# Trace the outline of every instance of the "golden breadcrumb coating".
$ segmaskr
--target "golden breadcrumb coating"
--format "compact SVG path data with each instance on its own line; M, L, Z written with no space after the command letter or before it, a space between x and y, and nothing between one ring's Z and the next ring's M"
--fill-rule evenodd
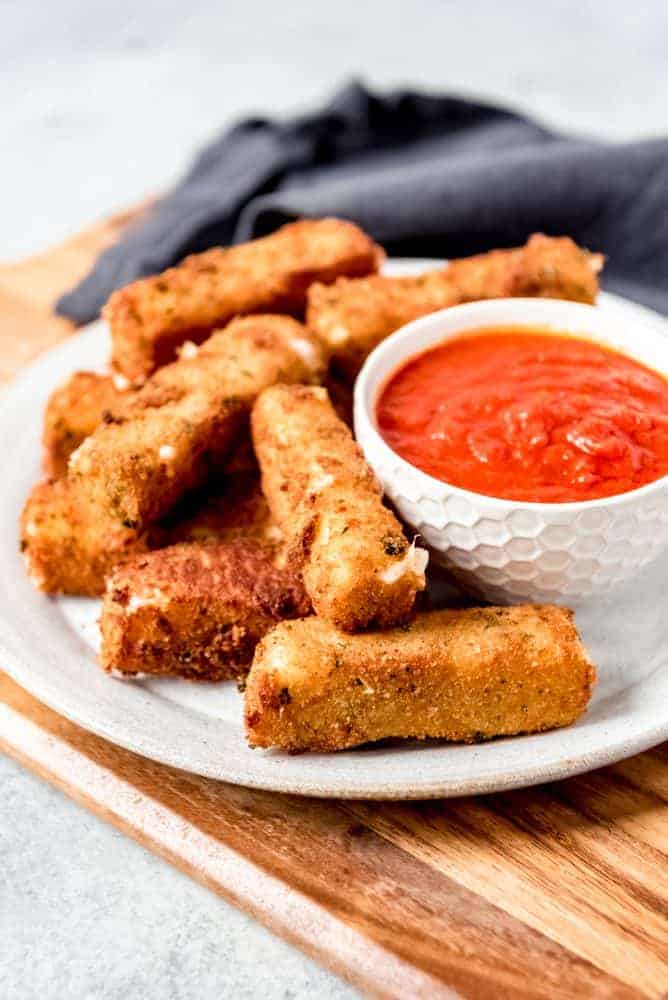
M324 340L331 352L333 366L353 378L373 348L390 334L412 320L440 309L475 300L502 297L549 297L592 303L598 291L598 275L605 258L578 247L570 238L552 238L535 233L523 247L509 250L496 250L469 258L452 261L447 267L418 276L395 277L375 276L358 279L341 278L332 285L314 284L308 292L307 324Z
M418 276L393 277L378 275L360 279L340 279L331 286L314 284L309 291L307 317L308 326L320 337L330 352L332 369L353 382L370 351L386 337L409 322L423 315L457 304L461 301L442 270Z
M411 613L417 593L425 588L426 552L409 544L396 517L382 504L381 489L348 428L337 416L324 388L277 385L263 392L252 411L252 435L262 474L262 487L275 520L284 533L294 564L301 566L304 583L317 614L350 631L373 624L384 626L401 622Z
M188 257L179 265L155 276L141 279L113 293L103 312L111 328L113 366L134 382L141 382L160 366L173 360L177 348L187 340L202 342L215 327L220 327L237 315L262 312L286 313L297 316L303 316L308 286L316 280L326 284L341 276L361 276L376 272L384 254L359 227L339 219L327 218L319 220L304 220L284 226L269 236L227 249L216 248Z
M106 576L115 566L129 555L146 550L146 538L116 522L92 512L66 479L56 481L47 481L37 484L30 493L22 513L20 530L21 548L25 556L29 574L36 587L47 593L87 596L97 596L103 592Z
M245 719L248 742L255 747L277 747L291 751L333 751L387 738L438 739L473 742L500 736L542 731L571 724L586 710L596 673L579 639L570 611L552 606L528 606L421 612L405 627L348 636L318 617L283 623L270 632L258 646L245 689Z
M259 473L236 473L214 481L186 498L164 520L153 525L143 535L91 514L67 481L43 482L34 487L26 503L21 520L21 547L25 554L30 576L39 588L49 593L89 596L96 596L104 592L105 578L114 567L129 555L184 542L226 542L245 540L261 546L276 563L282 563L281 533L274 523L259 483Z
M43 435L43 463L45 475L50 479L61 478L67 474L69 457L87 437L91 435L103 421L111 416L121 415L121 407L131 400L136 392L122 376L87 372L76 372L51 394L45 411ZM241 471L260 474L249 434L240 439L223 464L223 471L233 473ZM339 383L342 398L348 392L352 404L352 392L343 383Z
M289 382L319 381L324 373L324 355L316 338L301 324L289 317L261 315L235 320L198 348L156 372L120 411L90 435L69 459L68 478L91 508L125 526L141 531L164 515L188 491L197 487L224 460L242 431L255 398L265 388L278 381Z
M81 371L75 373L53 392L47 404L44 417L43 440L43 468L48 478L60 478L66 475L69 457L89 435L93 433L102 420L105 413L114 411L129 395L122 382L109 375Z
M277 621L310 613L310 606L299 579L287 571L278 570L260 544L239 540L227 544L211 543L180 544L128 560L110 576L105 593L100 621L102 637L100 661L105 670L129 674L146 673L215 681L244 675L258 641Z

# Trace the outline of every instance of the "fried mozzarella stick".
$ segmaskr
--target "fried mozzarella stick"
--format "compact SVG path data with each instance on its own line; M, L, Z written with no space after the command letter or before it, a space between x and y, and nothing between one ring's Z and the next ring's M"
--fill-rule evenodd
M262 548L274 561L282 560L281 534L272 519L257 475L238 473L225 477L224 484L207 485L205 495L193 495L173 510L165 520L154 525L142 535L92 511L67 481L43 482L34 487L25 505L21 521L21 548L24 553L29 574L37 587L45 592L82 596L98 596L104 592L106 578L117 565L132 555L182 542L209 542L228 543L242 539Z
M453 261L445 268L418 276L395 277L375 276L359 279L340 279L330 286L314 283L308 294L307 323L330 348L334 367L351 377L356 375L370 351L387 336L405 324L423 315L464 302L499 297L549 297L592 303L598 291L597 277L605 258L578 247L570 238L552 238L535 233L523 247L507 250L498 250L472 257Z
M302 324L286 316L261 315L235 320L198 349L193 345L179 360L157 371L116 417L103 424L71 455L67 477L93 509L131 529L142 530L163 515L188 491L197 487L228 453L242 430L252 405L259 393L274 383L319 381L325 371L321 346Z
M103 421L120 413L120 408L133 399L134 391L123 376L88 372L77 372L51 394L45 411L43 435L43 465L46 476L51 479L61 478L67 474L69 457L87 437L91 435ZM238 472L257 472L258 468L249 435L239 440L224 464L223 471ZM341 383L340 394L347 392L352 400L352 393L348 386ZM186 354L192 354L192 346L184 345Z
M301 569L305 586L317 614L350 632L371 625L386 626L405 621L413 607L417 592L424 589L427 552L408 543L396 518L382 503L381 489L347 426L338 418L324 388L277 385L263 392L252 411L252 435L262 474L262 486L276 524L283 530L292 558Z
M158 275L138 280L112 294L104 310L111 329L113 367L134 382L141 382L157 368L173 360L177 347L187 340L202 342L215 327L221 326L237 315L262 312L288 313L297 316L303 315L308 287L314 280L329 284L340 276L363 276L375 272L384 256L382 250L358 227L341 219L328 218L319 220L304 220L284 226L269 236L227 249L216 248L188 257L177 266Z
M131 559L117 569L108 580L100 621L102 640L100 662L105 670L128 675L143 673L217 681L245 674L258 640L279 621L308 614L311 608L298 577L277 568L262 547L251 542L238 540L227 544L180 544Z
M35 486L29 495L22 514L20 530L21 548L24 554L29 575L37 588L47 593L86 596L96 596L103 593L106 575L119 563L132 554L144 551L147 546L146 538L89 508L80 498L66 478L53 482L45 481Z
M245 722L248 741L252 747L277 747L291 751L334 751L390 737L474 742L500 736L542 731L571 724L586 710L596 673L579 639L570 611L552 606L529 606L421 612L409 626L348 636L317 617L280 624L258 645L245 690Z
M66 475L69 457L89 435L93 433L102 421L105 413L112 412L128 398L127 388L120 379L108 375L82 371L75 373L52 393L45 410L43 436L43 464L46 475L50 478L60 478Z

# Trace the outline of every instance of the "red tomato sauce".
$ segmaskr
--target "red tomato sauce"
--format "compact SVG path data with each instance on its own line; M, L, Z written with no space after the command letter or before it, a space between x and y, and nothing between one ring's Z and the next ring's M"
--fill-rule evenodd
M402 458L441 481L488 496L534 502L582 501L624 493L668 474L668 380L635 360L589 340L533 328L500 327L467 333L412 358L386 384L377 403L377 426L383 438Z

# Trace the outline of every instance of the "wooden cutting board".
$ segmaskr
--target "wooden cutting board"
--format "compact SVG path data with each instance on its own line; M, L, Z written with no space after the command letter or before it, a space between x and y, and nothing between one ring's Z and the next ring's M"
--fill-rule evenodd
M530 790L469 799L402 804L310 800L238 788L161 766L117 747L62 719L0 672L0 747L62 790L237 905L369 994L397 998L481 998L668 997L668 745L589 775ZM131 218L130 213L113 219L30 261L0 268L0 379L7 380L26 362L73 330L50 312L55 297L77 279Z

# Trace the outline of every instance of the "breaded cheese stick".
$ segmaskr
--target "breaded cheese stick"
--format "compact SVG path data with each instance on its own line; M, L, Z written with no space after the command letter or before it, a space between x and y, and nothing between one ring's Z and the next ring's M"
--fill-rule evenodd
M262 547L251 542L238 540L227 544L180 544L131 559L109 576L100 619L102 638L100 661L105 670L129 675L143 673L216 681L245 674L258 641L278 621L310 613L310 605L298 577L277 568Z
M262 473L262 487L275 520L283 532L295 563L301 567L304 583L317 614L350 632L373 624L384 626L403 622L411 612L418 592L424 589L427 553L406 540L398 520L382 503L381 489L348 428L337 416L324 388L277 385L262 393L252 412L252 437Z
M75 373L51 394L45 410L43 434L43 463L45 474L50 478L60 478L66 475L69 457L90 434L99 426L106 412L112 412L128 398L127 385L109 375L81 371Z
M319 336L330 352L332 370L352 382L360 370L366 358L374 347L393 332L418 317L460 303L456 290L446 278L443 269L422 275L396 277L377 275L359 279L340 279L331 285L313 284L308 294L307 324Z
M308 287L314 280L328 284L340 276L362 276L375 272L384 256L382 251L359 227L339 219L328 218L319 220L304 220L284 226L269 236L227 249L215 248L186 258L181 264L158 275L139 280L113 293L103 312L111 327L113 367L134 382L141 382L157 368L173 360L177 347L186 340L202 342L215 327L221 326L237 315L262 312L286 313L297 316L303 315Z
M134 393L127 379L122 376L88 372L76 372L51 394L45 411L43 435L43 464L45 475L52 479L66 476L69 457L87 437L91 435L103 421L111 416L121 415L121 408L133 398ZM239 441L224 464L224 471L259 471L249 435ZM183 348L192 355L192 347L187 343Z
M503 297L547 297L593 304L598 293L598 276L604 265L605 257L581 247L568 237L549 237L540 233L534 233L523 247L507 250L496 250L471 257L452 261L446 271L459 296L461 301Z
M348 636L317 617L280 624L258 645L245 690L245 722L248 741L252 747L278 747L291 751L333 751L391 737L475 742L500 736L541 731L572 724L587 708L596 672L579 639L570 611L552 606L528 606L423 612L405 627Z
M76 596L96 596L104 592L106 578L115 566L131 555L184 542L229 542L244 540L262 548L269 557L282 564L281 533L273 521L260 487L258 475L237 473L188 498L163 521L154 525L141 536L136 532L100 518L83 503L67 481L42 482L33 488L24 508L21 521L21 548L25 555L29 573L38 588L48 593L58 593Z
M164 515L188 491L197 487L211 470L223 460L243 428L254 400L263 389L276 382L319 381L324 373L324 355L316 338L300 323L286 316L259 315L236 320L212 336L200 349L194 346L175 363L161 368L124 408L121 415L100 426L71 456L67 476L90 507L126 526L140 531Z
M597 277L605 258L578 247L570 238L552 238L534 233L524 247L508 250L498 250L472 257L453 261L446 268L416 276L397 277L375 276L359 279L340 279L330 286L314 284L308 292L307 323L330 348L333 366L351 378L356 375L371 350L387 336L405 324L423 315L464 302L490 298L527 296L560 298L589 303L594 302L598 289Z
M22 513L20 530L21 546L30 576L36 587L47 593L86 596L96 596L103 593L106 575L120 562L131 554L144 551L147 546L146 538L114 521L100 516L83 503L67 479L48 481L37 484L30 493Z

